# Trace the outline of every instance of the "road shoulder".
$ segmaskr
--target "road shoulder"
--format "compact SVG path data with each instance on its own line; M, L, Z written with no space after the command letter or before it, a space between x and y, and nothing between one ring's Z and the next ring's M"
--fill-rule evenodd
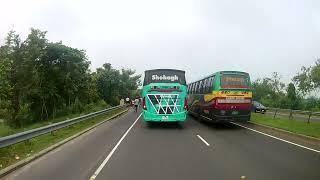
M238 122L236 123L258 131L277 137L285 140L290 141L294 143L308 147L313 149L320 150L320 139L315 138L302 135L294 133L280 129L268 126L255 123L251 122L245 123L238 123Z
M44 149L37 153L29 157L9 166L5 168L0 171L0 178L4 177L14 171L26 165L43 156L56 149L72 140L77 138L95 128L108 121L116 118L122 115L127 112L128 112L128 109L126 109L122 111L100 122L90 127L86 128L86 129L67 138L55 144L48 147L49 148Z

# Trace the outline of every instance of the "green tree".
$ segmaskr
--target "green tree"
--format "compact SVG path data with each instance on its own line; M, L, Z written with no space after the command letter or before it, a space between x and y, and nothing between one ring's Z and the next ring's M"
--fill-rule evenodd
M34 98L33 110L42 116L37 118L47 118L51 115L55 116L57 109L73 106L76 102L78 104L83 102L85 104L90 102L87 91L90 87L91 79L89 71L89 62L87 59L84 51L79 50L66 46L61 43L48 43L43 56L39 60L36 66L39 76L39 90Z
M289 83L287 89L287 104L288 102L287 108L294 109L298 109L302 108L301 103L302 100L297 93L295 86L293 83Z
M10 95L11 89L10 83L8 79L8 78L10 74L11 67L11 63L9 59L6 57L5 56L3 52L2 53L3 49L1 47L0 49L0 103L1 105L1 100L4 101Z
M289 83L288 87L287 88L287 96L290 100L295 101L297 98L296 89L293 83Z
M131 91L132 90L136 90L138 86L140 83L140 75L134 75L135 71L128 69L123 69L120 71L113 68L112 67L110 63L105 63L102 68L98 68L96 73L97 85L98 92L101 98L107 102L113 105L117 105L118 104L121 97L125 97L129 95Z
M293 81L298 87L298 89L302 94L306 94L310 92L314 89L314 87L311 76L311 67L306 68L306 67L303 66L301 69L301 72L294 76Z
M316 60L316 61L314 66L312 66L310 74L310 78L313 84L314 88L319 88L320 86L320 59Z
M252 83L253 91L253 98L258 101L261 101L262 98L268 97L272 97L274 96L274 92L272 86L270 78L264 78L262 79L258 79Z
M275 107L286 106L284 102L286 101L281 97L285 97L285 93L284 89L285 85L281 80L281 75L280 77L279 73L274 72L271 77L266 77L262 79L258 79L252 83L253 91L253 99L261 102L267 106Z
M119 79L118 79L120 75L119 71L115 69L113 69L110 63L105 63L107 64L103 64L103 67L97 69L97 86L98 92L101 98L108 103L114 105L118 104L119 88Z
M318 59L313 66L308 67L304 67L304 65L301 69L301 73L300 71L296 76L294 76L293 80L297 85L300 92L304 94L310 93L310 92L320 88L320 59Z
M119 104L119 96L125 96L133 90L136 90L140 82L140 75L135 75L135 71L130 69L125 69L119 70L112 68L111 64L105 64L95 72L91 73L89 69L90 64L85 51L66 46L61 42L54 43L50 42L46 39L46 32L32 28L26 39L22 41L19 36L14 31L10 31L6 37L4 45L0 46L0 118L5 118L10 125L18 127L28 123L32 123L36 121L43 120L65 114L80 112L85 111L84 107L87 105L93 106L93 103L105 104L101 99L113 105Z
M135 98L132 96L136 96L136 94L131 92L132 90L136 90L140 84L140 81L141 75L135 75L135 71L130 69L122 69L121 72L119 82L120 85L119 94L122 97L127 97Z
M17 118L23 116L21 113L23 97L25 92L24 89L25 82L23 81L25 72L24 67L28 66L23 57L23 50L21 40L19 36L14 31L10 31L6 37L4 46L1 47L1 53L2 59L5 59L5 61L10 62L10 69L6 69L10 72L6 73L7 76L5 81L8 85L10 87L10 91L7 96L8 106L8 110L10 113L10 124L21 125L21 119Z

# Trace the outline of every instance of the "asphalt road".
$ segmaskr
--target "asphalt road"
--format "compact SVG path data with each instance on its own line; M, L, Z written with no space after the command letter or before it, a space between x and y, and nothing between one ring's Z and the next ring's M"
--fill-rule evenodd
M118 118L102 125L18 170L3 178L5 179L30 180L52 180L63 179L74 180L89 179L101 167L96 177L97 180L117 180L121 179L144 180L189 180L238 179L277 180L288 179L292 180L299 179L320 180L320 153L315 152L295 146L231 124L227 125L214 125L197 121L190 117L187 122L181 125L177 124L160 124L148 126L140 118L136 121L139 113L130 112Z

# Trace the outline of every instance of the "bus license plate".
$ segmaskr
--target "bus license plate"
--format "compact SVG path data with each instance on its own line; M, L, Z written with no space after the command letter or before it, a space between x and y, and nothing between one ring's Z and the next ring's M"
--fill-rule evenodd
M238 111L234 111L233 110L232 115L238 115L240 113Z
M168 120L168 116L162 116L162 120Z

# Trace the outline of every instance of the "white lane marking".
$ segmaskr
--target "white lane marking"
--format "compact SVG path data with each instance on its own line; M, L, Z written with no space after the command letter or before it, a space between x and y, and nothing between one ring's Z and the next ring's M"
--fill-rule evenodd
M210 146L210 144L204 139L199 135L196 136L204 143L208 146Z
M279 138L265 133L259 131L245 126L232 122L231 123L233 124L249 130L253 131L257 133L259 133L266 136L282 141L296 146L309 150L315 152L320 153L320 151L315 149L310 148L299 144L297 144L293 142Z
M89 180L94 180L98 175L103 168L107 163L120 144L124 139L129 132L133 127L139 119L141 116L142 114L142 112L134 122L127 130L123 135L121 138L117 143L112 150L108 155L106 158L98 168L95 172L90 178Z
M211 121L212 121L212 119L202 115L199 115L202 117Z

